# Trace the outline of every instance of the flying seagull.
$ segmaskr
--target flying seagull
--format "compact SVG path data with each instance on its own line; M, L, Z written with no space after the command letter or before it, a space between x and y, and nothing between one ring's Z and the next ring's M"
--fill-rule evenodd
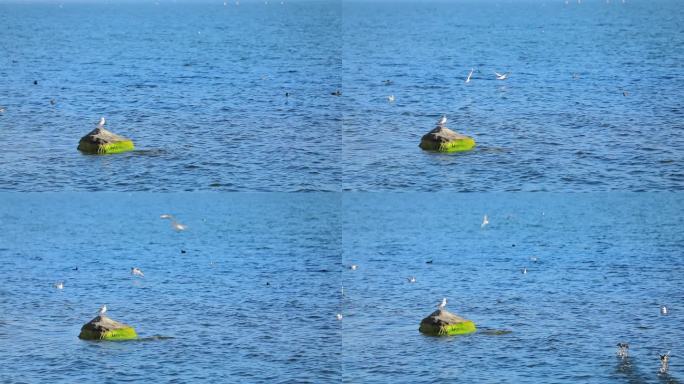
M469 83L471 80L472 75L474 71L474 70L472 67L465 81L465 83Z
M497 72L495 72L497 80L504 80L508 77L509 73L505 73L501 74Z
M481 223L481 228L483 228L489 224L488 216L485 214L483 218L482 225Z

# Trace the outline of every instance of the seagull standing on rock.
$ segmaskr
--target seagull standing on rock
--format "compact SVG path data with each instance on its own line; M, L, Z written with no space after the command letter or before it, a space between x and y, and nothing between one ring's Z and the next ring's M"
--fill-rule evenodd
M447 119L446 115L443 115L439 120L437 125L440 127L445 127L446 123L447 123Z
M99 317L100 316L102 316L107 312L107 308L106 304L102 306L98 312Z
M438 305L438 309L441 310L445 310L447 303L447 298L443 298L440 304Z
M105 118L103 117L102 116L99 122L97 127L100 128L104 128L105 122Z

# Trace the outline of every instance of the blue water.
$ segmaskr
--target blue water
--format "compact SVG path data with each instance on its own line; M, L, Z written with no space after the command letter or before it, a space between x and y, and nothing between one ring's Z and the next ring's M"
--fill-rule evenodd
M239 6L212 0L193 4L160 0L157 6L154 2L81 4L0 3L0 105L7 110L0 115L0 190L19 191L75 190L138 191L331 191L440 190L463 191L643 191L682 190L684 186L682 126L682 66L684 51L681 4L673 0L586 1L565 5L563 1L302 1L268 2L243 0ZM107 157L83 156L75 150L79 138L92 129L100 116L107 116L109 129L135 139L139 152ZM448 114L450 127L476 138L477 150L462 155L438 155L422 152L416 145L442 113ZM511 72L507 81L494 80L493 71ZM470 68L478 69L469 85L462 82ZM392 93L397 101L391 105L385 99ZM329 95L339 88L343 96Z
M442 382L483 383L644 383L681 382L684 378L683 342L684 338L684 270L682 220L683 196L676 194L348 194L343 197L343 260L346 265L359 264L357 271L344 270L344 284L342 340L343 381L348 383L393 382L430 383ZM470 336L439 338L423 336L417 330L421 319L431 313L444 296L448 298L448 309L477 323L481 330ZM672 350L670 376L658 376L659 354ZM623 363L614 355L617 342L629 342L631 358ZM483 330L512 330L508 335L487 335ZM660 316L659 307L662 303L672 309L669 316ZM489 215L490 225L480 229L484 213ZM407 283L408 276L416 276L416 284Z
M0 262L4 266L0 275L0 382L116 382L150 380L161 382L537 382L541 383L612 382L678 382L683 378L684 300L681 290L684 280L682 195L661 193L621 194L170 194L52 193L44 194L0 194ZM81 325L93 317L101 304L108 304L110 317L134 325L145 341L113 343L85 342L77 338ZM420 335L418 325L442 297L448 297L450 310L477 323L481 331L470 336L437 338ZM658 376L658 354L672 350L671 376ZM177 234L159 214L174 213L189 229ZM623 362L615 357L616 342L629 342L631 358ZM147 275L137 280L128 273L135 265ZM486 330L512 330L508 335L487 335ZM482 230L479 223L486 212L491 224ZM659 304L670 307L670 316L659 315ZM51 287L59 279L66 283L63 291ZM415 285L405 282L408 275L417 277ZM355 272L347 268L351 263L360 265Z
M335 195L218 194L152 195L148 194L64 193L60 194L0 194L0 262L3 266L0 278L0 382L7 383L62 382L161 382L170 383L242 382L335 382L341 376L341 330L335 315L339 310L340 269L339 200ZM77 338L81 326L95 316L102 303L108 305L108 316L136 327L140 337L149 341L112 343L85 342ZM178 234L158 215L172 212L189 229ZM141 268L146 277L136 280L129 274L132 266ZM51 285L63 279L65 288L60 292Z

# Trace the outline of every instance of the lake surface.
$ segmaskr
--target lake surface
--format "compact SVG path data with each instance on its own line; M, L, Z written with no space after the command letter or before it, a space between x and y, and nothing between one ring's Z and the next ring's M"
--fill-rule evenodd
M572 383L581 382L674 383L683 380L684 300L681 290L684 280L682 195L663 193L621 194L363 194L286 194L0 193L0 262L5 266L0 273L0 382L119 382L149 380L184 383L215 382L499 382ZM144 341L112 343L85 342L77 338L81 326L92 318L103 303L112 318L134 325ZM449 299L448 309L477 323L480 331L470 336L435 338L418 333L419 321L433 311L443 296ZM671 376L658 376L658 353L672 353ZM189 229L177 234L159 214L172 213ZM629 342L631 358L622 362L615 355L616 342ZM129 275L133 265L145 271L142 279ZM487 335L488 330L512 330L507 335ZM659 305L670 307L670 316L659 315ZM490 226L480 228L483 215L489 215ZM64 290L52 288L54 282L64 280ZM405 281L415 275L416 284Z
M344 270L343 377L347 383L409 382L414 383L456 382L565 383L675 383L684 380L683 352L684 320L682 316L684 272L682 220L683 196L674 194L346 194L343 199L343 257L345 265L359 264L357 271ZM480 329L474 335L445 338L428 337L417 332L420 320L430 314L443 297L448 297L448 310L474 321ZM672 350L670 376L658 376L659 354ZM629 342L631 358L623 362L615 356L616 343ZM512 330L508 335L486 335L486 330ZM672 309L669 316L660 316L659 307L662 303ZM491 224L481 229L483 215L487 214ZM417 277L414 285L407 282L409 276Z
M0 222L4 228L0 236L0 261L4 267L0 275L0 382L12 383L55 382L97 382L110 383L151 381L169 383L235 382L332 382L341 376L341 327L334 315L339 312L340 268L339 199L333 194L278 195L274 194L138 194L54 193L48 194L0 194ZM81 326L94 317L102 304L107 304L110 318L133 325L145 341L116 343L86 342L77 338ZM159 214L172 213L189 229L177 234ZM145 278L132 278L130 268L141 267ZM57 281L65 281L61 291L51 287Z
M237 6L217 1L188 4L165 1L97 4L0 4L0 105L7 110L0 115L0 191L187 191L208 190L231 191L520 191L655 191L684 189L682 123L682 63L684 59L684 18L679 1L587 1L565 5L563 1L473 1L433 2L303 1L265 2L244 0ZM451 128L474 137L479 144L473 152L457 155L437 155L421 151L416 145L442 114L447 114ZM134 138L139 151L115 156L83 156L75 150L79 138L93 128L102 115L111 131ZM495 80L493 71L511 72L507 81ZM477 69L470 84L463 83L470 68ZM330 95L339 88L341 96Z

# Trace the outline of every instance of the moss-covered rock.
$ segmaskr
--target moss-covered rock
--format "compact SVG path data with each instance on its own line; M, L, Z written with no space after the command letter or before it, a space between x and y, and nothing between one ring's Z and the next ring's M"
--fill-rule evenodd
M459 134L443 126L438 126L422 137L419 147L424 150L443 152L458 152L467 151L473 149L476 144L473 138Z
M86 340L129 340L137 338L137 334L134 328L130 326L111 319L103 315L101 315L96 317L82 327L79 336L79 338Z
M422 320L419 329L420 332L428 335L438 336L459 335L472 333L476 331L476 327L474 322L467 320L445 310L437 310Z
M79 144L77 149L83 152L91 154L111 154L125 152L134 150L134 144L132 140L122 136L113 133L101 127L98 127L80 139Z

